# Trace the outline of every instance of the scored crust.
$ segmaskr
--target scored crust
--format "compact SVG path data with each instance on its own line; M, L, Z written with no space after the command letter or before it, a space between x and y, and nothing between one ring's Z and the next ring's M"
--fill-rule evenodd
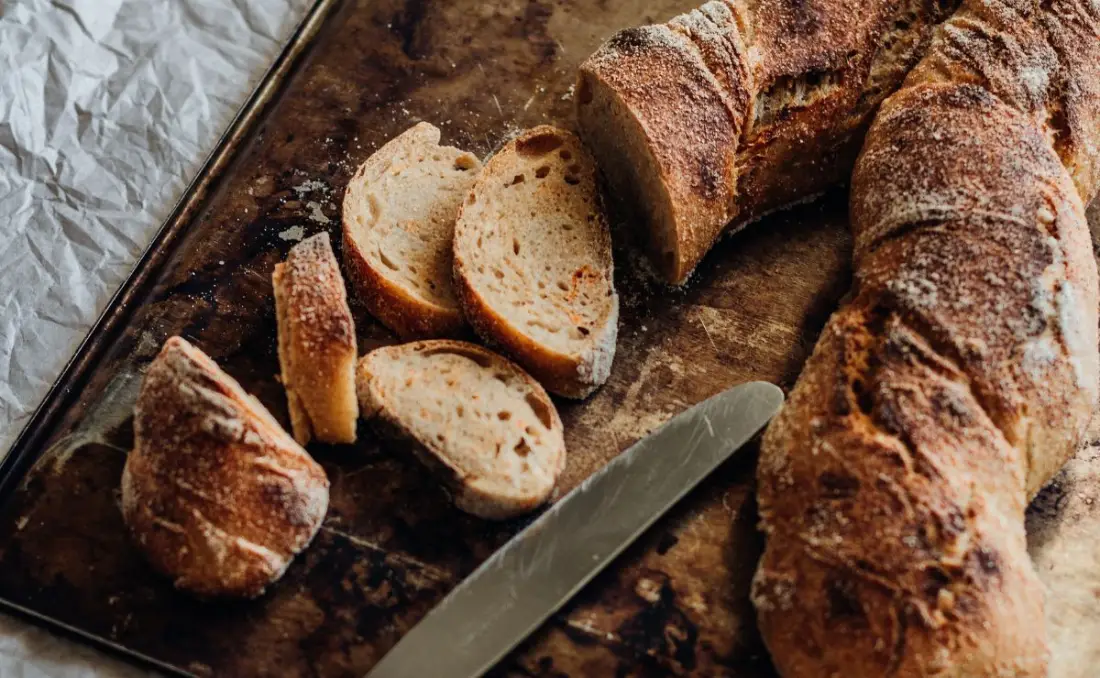
M355 364L358 356L353 318L347 302L345 284L326 232L302 241L291 250L285 262L275 266L273 282L278 330L278 345L283 384L286 390L294 438L304 446L313 437L328 443L351 443L355 441L358 409L355 393Z
M614 356L618 329L619 298L614 288L611 240L598 186L595 161L574 134L544 125L521 134L489 160L462 207L456 227L454 271L457 296L472 326L484 340L501 347L552 392L570 398L585 398L608 379Z
M135 408L135 447L128 456L121 482L121 510L136 543L153 567L173 580L177 588L205 597L256 597L282 576L294 556L310 544L327 511L329 482L322 468L284 431L262 405L198 349L179 337L172 337L148 367Z
M467 327L451 287L453 227L462 200L473 184L481 163L475 156L456 148L439 145L440 131L429 123L419 123L383 146L364 163L350 181L343 202L343 251L353 289L369 311L390 329L404 339L457 336Z
M636 209L656 267L668 283L682 285L720 236L781 208L813 198L847 177L873 113L925 51L933 27L949 13L958 0L774 0L721 0L709 2L667 23L626 29L611 38L580 66L576 100L580 133L597 157L614 194L623 197L627 207Z
M357 377L359 396L365 418L381 425L384 432L411 443L413 451L426 466L437 472L452 494L459 509L487 519L507 519L530 511L547 501L565 464L565 446L561 419L543 387L513 363L482 347L459 341L435 340L378 349L361 359Z
M1100 150L1100 7L1085 0L1050 0L1016 3L969 0L938 32L928 55L878 113L852 178L851 206L856 285L848 301L829 321L791 396L764 436L758 472L758 503L767 545L752 586L759 626L780 674L788 678L815 678L823 675L1041 678L1052 674L1043 587L1028 552L1024 522L1027 503L1074 453L1086 432L1098 396L1098 279L1084 206L1097 195L1096 163Z

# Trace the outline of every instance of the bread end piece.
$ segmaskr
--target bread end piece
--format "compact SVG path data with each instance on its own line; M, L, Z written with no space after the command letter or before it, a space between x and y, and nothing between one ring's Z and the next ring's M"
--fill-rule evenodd
M554 405L542 387L515 364L480 346L458 341L432 340L379 349L361 358L356 381L363 414L384 436L406 443L421 462L439 476L459 509L485 519L502 520L528 513L548 501L566 461L563 427Z
M735 216L736 171L735 160L740 141L742 117L736 114L747 107L747 96L736 86L724 87L705 64L691 40L666 24L622 30L581 65L576 97L581 136L595 154L612 192L626 204L637 206L637 218L643 221L651 256L664 280L672 284L681 285Z
M284 431L262 405L197 348L173 336L147 370L135 408L135 448L128 456L121 482L121 507L124 520L137 545L153 567L173 580L177 588L202 597L256 597L282 576L295 555L305 548L316 535L327 511L329 483L323 469Z
M273 282L278 330L279 357L294 437L303 446L314 437L326 443L351 443L355 441L359 407L355 395L355 367L357 351L354 323L347 301L344 282L326 232L302 241L291 250L286 261L274 267Z

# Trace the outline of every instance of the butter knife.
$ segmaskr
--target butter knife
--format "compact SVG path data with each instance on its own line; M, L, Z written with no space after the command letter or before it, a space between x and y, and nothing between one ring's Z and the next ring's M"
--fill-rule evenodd
M467 678L482 676L534 631L658 519L765 426L781 407L784 397L778 386L756 381L730 389L682 413L606 465L523 530L463 581L391 650L370 673L368 678L425 678L431 676Z

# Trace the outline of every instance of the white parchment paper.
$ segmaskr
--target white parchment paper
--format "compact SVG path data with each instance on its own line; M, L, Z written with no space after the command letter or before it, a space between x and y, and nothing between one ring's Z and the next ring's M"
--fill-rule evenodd
M0 456L4 455L29 416L132 266L254 85L313 2L303 0L0 0ZM0 615L0 677L9 678L140 675L137 671Z

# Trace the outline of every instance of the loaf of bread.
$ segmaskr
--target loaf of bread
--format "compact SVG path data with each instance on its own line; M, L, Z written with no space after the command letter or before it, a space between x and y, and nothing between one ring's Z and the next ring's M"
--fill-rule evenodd
M328 233L322 233L302 241L291 250L285 262L275 266L273 283L278 329L278 352L294 437L303 446L314 437L326 443L351 443L355 441L358 412L355 387L355 367L358 356L354 322L347 300L344 280L331 247Z
M454 274L457 296L469 322L483 339L506 352L553 393L572 398L585 398L608 379L617 342L619 302L614 286L611 238L598 186L596 162L573 133L543 125L522 134L503 147L488 162L462 206L455 229Z
M451 490L457 508L487 519L507 519L535 509L548 499L565 464L565 447L562 423L554 406L542 387L513 363L481 347L464 342L435 340L378 349L361 359L358 377L359 394L365 418L382 427L383 434L406 441L421 461Z
M432 338L459 335L467 327L452 288L452 246L455 224L460 205L472 186L482 164L473 154L440 144L441 130L428 123L419 123L383 146L364 163L349 182L343 202L343 253L355 293L374 316L403 339Z
M1043 612L1043 590L1027 554L1023 515L1028 501L1075 452L1098 396L1097 276L1084 209L1097 192L1100 151L1100 5L1094 0L969 0L937 33L927 56L879 112L855 170L851 200L856 276L851 299L829 322L787 405L766 433L759 469L759 507L768 543L752 589L763 637L783 678L852 677L1033 678L1046 677L1049 655Z
M121 505L123 517L137 544L154 568L172 579L177 587L203 597L256 597L282 576L294 556L307 546L320 527L327 510L329 484L323 469L285 432L263 406L203 353L181 338L172 337L147 369L135 408L134 447L128 457L122 477Z
M638 209L657 269L669 283L682 284L724 230L734 229L781 207L813 197L848 176L867 125L881 101L895 89L926 48L931 27L946 17L955 0L715 0L666 24L627 29L614 36L582 65L576 94L581 135L595 154L614 192Z

